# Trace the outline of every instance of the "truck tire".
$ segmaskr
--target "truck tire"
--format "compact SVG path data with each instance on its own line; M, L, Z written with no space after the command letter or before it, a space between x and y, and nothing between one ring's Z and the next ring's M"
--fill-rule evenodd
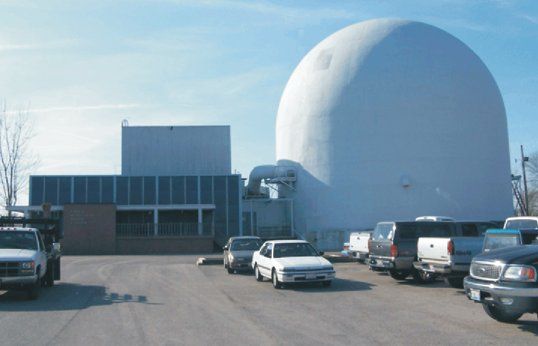
M444 279L445 283L454 288L459 288L459 289L463 288L463 277L445 277Z
M42 279L40 278L38 273L38 278L35 283L30 286L27 291L27 298L30 300L34 300L38 298L42 284Z
M437 275L429 273L421 270L413 270L412 273L413 278L416 283L423 284L430 283L434 281Z
M389 274L393 279L398 280L404 280L409 276L410 272L408 271L398 271L394 269L390 269L389 272Z
M45 279L44 282L46 287L52 287L54 286L55 268L55 261L50 261L48 264L46 274L44 278Z
M512 323L517 321L523 314L523 313L515 311L508 311L498 306L490 304L482 304L485 312L492 318L500 322L507 323Z

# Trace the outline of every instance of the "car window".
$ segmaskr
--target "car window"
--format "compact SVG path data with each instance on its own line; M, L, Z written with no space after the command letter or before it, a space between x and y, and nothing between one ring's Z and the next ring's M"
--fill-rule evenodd
M484 251L488 251L496 249L519 245L519 234L490 234L485 238L484 245Z
M317 251L308 243L285 243L283 244L276 244L274 250L274 258L293 257L301 257L318 256Z
M476 225L477 224L463 224L461 225L462 231L462 235L465 237L471 237L480 236L479 231Z
M390 223L379 223L381 224L377 224L375 228L372 236L372 240L380 241L385 240L392 240L394 235L393 228L394 230L394 224Z
M264 244L260 250L260 254L264 256L267 248L268 244L265 244L265 246Z
M18 249L37 250L37 243L35 235L33 232L23 231L0 231L0 248L7 249Z
M271 258L273 248L273 244L271 243L267 245L266 250L264 254L265 257L270 258Z
M508 220L504 228L509 229L516 229L534 228L538 228L538 224L536 220L528 219L526 219L521 220Z
M522 241L524 245L535 244L537 240L537 235L532 233L523 233L522 236Z
M41 233L37 233L37 236L40 248L41 251L45 251L45 249L46 249L42 238L40 234Z
M260 248L261 244L261 240L257 239L236 239L231 243L230 250L235 251L254 251Z

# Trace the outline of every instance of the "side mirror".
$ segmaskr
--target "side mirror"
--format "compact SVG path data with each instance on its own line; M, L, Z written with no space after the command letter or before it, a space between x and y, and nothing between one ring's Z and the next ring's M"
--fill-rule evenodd
M319 256L323 256L324 254L324 252L323 251L319 251Z
M53 250L58 253L61 252L61 244L59 242L55 242L54 244L53 242Z

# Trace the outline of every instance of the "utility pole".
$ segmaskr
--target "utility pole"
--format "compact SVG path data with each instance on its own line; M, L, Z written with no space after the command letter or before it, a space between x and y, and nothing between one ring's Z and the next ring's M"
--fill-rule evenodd
M529 159L529 157L524 156L523 145L520 146L521 150L521 157L522 171L524 187L525 208L525 215L529 215L529 208L528 193L527 184L526 173L525 164Z

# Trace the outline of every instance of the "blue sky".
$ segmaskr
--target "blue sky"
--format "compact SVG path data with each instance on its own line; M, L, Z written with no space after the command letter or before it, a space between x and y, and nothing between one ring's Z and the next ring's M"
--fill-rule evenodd
M32 146L42 161L36 173L53 174L120 173L120 127L122 119L128 119L131 125L229 124L232 128L232 167L246 176L254 165L274 162L274 123L280 97L289 76L302 57L323 38L344 27L363 20L380 17L395 17L422 21L440 27L462 40L481 57L496 79L506 105L512 156L516 157L521 143L531 152L538 149L538 1L483 0L345 1L236 1L229 0L97 1L48 1L0 0L0 96L11 110L30 109L36 133Z

